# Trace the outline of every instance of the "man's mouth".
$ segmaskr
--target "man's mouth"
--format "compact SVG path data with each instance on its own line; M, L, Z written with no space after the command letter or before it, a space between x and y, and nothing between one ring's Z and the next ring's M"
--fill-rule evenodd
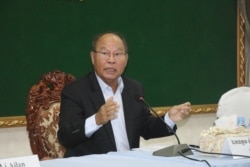
M112 68L106 68L105 71L109 73L113 73L116 72L116 69Z

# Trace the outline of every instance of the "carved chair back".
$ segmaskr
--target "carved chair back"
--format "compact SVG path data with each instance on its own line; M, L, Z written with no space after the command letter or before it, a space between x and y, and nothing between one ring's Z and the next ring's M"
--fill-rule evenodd
M37 154L40 160L44 159L53 158L58 158L63 157L65 150L63 146L59 142L57 138L58 125L60 108L60 100L61 92L63 88L66 84L70 83L75 80L75 77L70 74L67 74L56 69L55 71L42 75L39 82L33 86L31 88L28 94L27 103L26 114L27 126L27 130L29 134L30 143L33 154Z

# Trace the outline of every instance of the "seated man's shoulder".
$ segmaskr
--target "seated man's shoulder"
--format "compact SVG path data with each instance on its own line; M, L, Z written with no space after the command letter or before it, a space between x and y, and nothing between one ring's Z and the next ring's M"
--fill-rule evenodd
M123 81L125 85L129 85L137 87L141 87L142 85L139 81L131 78L125 77L123 77Z

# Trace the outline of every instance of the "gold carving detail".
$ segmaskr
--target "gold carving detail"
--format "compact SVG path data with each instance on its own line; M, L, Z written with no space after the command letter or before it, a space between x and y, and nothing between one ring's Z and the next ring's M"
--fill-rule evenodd
M245 23L244 19L241 12L238 17L239 18L238 27L238 58L238 86L244 86L245 84L245 42L244 44L245 31L244 33Z
M15 116L11 117L0 117L0 128L13 127L27 126L26 125L26 120L25 116Z
M15 127L26 126L27 124L25 116L16 116L12 117L0 117L0 128L13 127ZM215 113L217 109L217 104L206 104L204 105L192 105L191 108L191 114L200 114L211 113ZM159 115L163 115L172 107L167 106L165 107L153 107L153 108Z
M204 105L192 105L191 108L191 114L199 114L212 113L216 113L217 109L217 104L206 104ZM171 108L169 107L154 107L154 110L158 113L156 114L163 115Z

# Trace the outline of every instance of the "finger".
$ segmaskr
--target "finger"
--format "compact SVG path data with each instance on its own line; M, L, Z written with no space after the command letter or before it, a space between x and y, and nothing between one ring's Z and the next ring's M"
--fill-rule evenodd
M117 118L118 116L117 112L113 111L109 112L109 117L108 115L109 120L113 120Z
M117 113L119 110L119 105L115 102L111 105L107 107L109 108L106 108L106 112L107 116L109 119L113 119L117 118L118 114Z
M111 97L109 97L106 101L104 105L106 111L109 112L115 109L115 108L117 104L118 103L114 102L112 95Z
M189 110L183 109L179 111L181 112L180 113L184 116L185 116L185 117L189 115L190 111L189 113Z
M189 106L192 104L189 102L185 102L184 105Z
M185 119L189 114L183 110L180 110L178 113L178 114L181 119Z
M175 106L174 105L175 109L179 110L183 110L189 106L184 103L182 104L180 104Z
M191 103L190 102L186 102L182 104L181 104L179 109L186 111L184 112L189 112L191 108L190 105L191 107Z
M109 106L113 104L114 100L113 102L113 97L112 96L108 98L105 103L105 106Z
M115 101L114 102L113 97L110 97L110 99L109 97L105 103L105 106L109 109L115 108L119 108L119 104Z
M106 106L106 111L109 112L113 112L111 113L118 112L119 108L119 104L117 102L113 102L113 103Z

